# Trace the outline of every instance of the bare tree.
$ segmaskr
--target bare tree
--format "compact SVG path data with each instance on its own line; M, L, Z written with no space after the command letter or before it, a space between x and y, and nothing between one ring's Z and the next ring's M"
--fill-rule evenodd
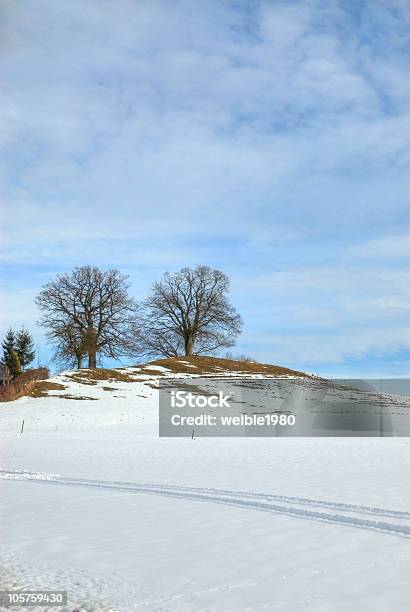
M241 318L227 299L227 293L229 289L229 279L223 272L204 266L198 266L194 269L184 268L176 273L166 273L160 282L154 284L152 294L142 305L140 326L137 334L140 352L146 356L172 356L211 353L223 347L233 346L242 326Z
M128 296L128 277L115 270L102 271L92 266L79 267L70 273L57 275L56 279L48 283L36 298L36 302L42 313L40 324L48 330L48 339L56 345L56 357L65 358L73 357L76 361L77 367L81 365L84 355L88 355L88 367L95 368L97 364L97 358L104 356L115 358L132 353L132 333L135 327L137 307L135 300Z

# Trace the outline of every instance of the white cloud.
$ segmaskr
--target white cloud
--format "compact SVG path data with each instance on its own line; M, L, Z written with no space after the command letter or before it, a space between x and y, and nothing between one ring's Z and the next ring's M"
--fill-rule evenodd
M244 310L253 313L246 322L243 341L258 358L265 360L269 354L274 355L277 362L300 364L341 363L346 360L397 352L410 347L410 271L397 271L381 266L377 269L356 266L350 267L337 265L332 267L293 268L252 278L236 278L233 285L234 293Z
M403 234L385 235L375 239L364 242L358 245L352 246L349 250L349 254L353 259L354 257L377 262L385 262L391 260L403 260L407 265L410 251L410 233Z

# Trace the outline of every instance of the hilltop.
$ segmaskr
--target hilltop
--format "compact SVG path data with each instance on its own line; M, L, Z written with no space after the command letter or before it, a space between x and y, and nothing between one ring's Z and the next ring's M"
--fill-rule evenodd
M205 356L193 356L189 357L175 357L157 360L149 362L148 366L159 366L174 373L198 374L202 375L211 374L235 373L248 374L260 374L272 376L283 377L291 376L294 377L307 376L307 374L284 367L270 364L262 364L248 359L244 360L238 360Z
M84 388L96 387L101 391L112 391L114 383L137 383L149 388L156 388L156 379L167 377L225 377L258 377L289 379L309 377L306 373L275 365L269 364L262 364L248 360L236 360L205 356L193 356L189 357L176 357L154 360L146 363L133 366L114 368L83 369L63 372L47 380L36 382L28 394L34 398L51 396L67 399L99 399L95 393L84 393Z

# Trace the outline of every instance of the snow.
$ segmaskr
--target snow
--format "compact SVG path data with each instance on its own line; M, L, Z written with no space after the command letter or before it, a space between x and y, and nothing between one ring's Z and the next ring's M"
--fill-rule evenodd
M144 368L146 370L151 370L154 372L169 372L169 369L163 366L157 365L145 365Z
M199 611L204 610L263 610L329 612L361 610L406 612L408 608L408 578L410 567L410 495L409 438L158 438L157 391L145 382L102 381L94 386L71 381L65 373L52 379L68 386L64 391L52 391L49 398L26 398L0 405L0 493L1 587L67 589L71 609ZM77 400L53 397L67 394L95 399ZM24 434L19 433L24 418Z

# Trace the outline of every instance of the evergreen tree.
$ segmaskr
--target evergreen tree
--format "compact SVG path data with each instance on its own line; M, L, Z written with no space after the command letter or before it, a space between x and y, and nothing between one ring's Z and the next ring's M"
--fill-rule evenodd
M10 367L9 365L10 372L13 378L14 378L21 374L21 366L18 354L15 350L12 350L10 356Z
M10 328L7 333L2 343L3 354L2 359L2 363L8 367L11 370L13 363L12 354L14 350L15 352L16 346L16 336L12 329Z
M20 365L23 370L32 362L35 357L35 352L32 337L28 330L23 327L18 333L16 337L15 349L19 359Z

